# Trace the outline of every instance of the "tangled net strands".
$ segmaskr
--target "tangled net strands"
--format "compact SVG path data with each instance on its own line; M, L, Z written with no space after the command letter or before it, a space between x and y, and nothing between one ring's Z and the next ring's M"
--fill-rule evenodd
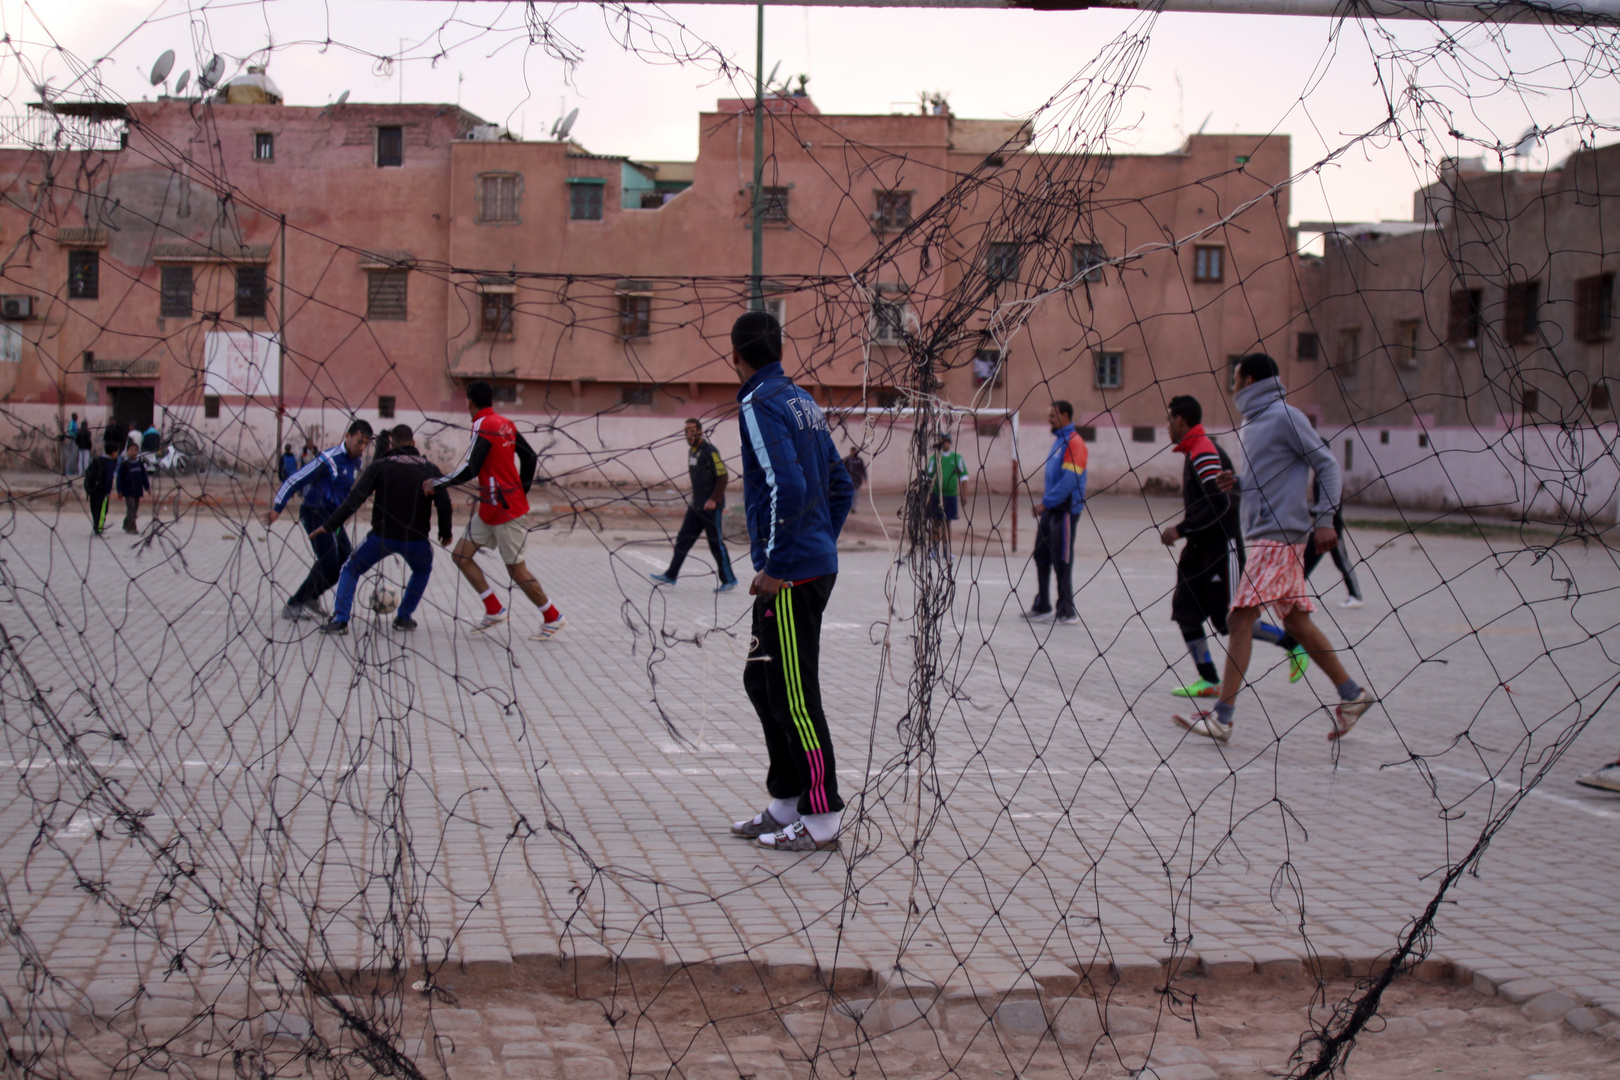
M1098 323L1094 289L1121 289L1147 344L1157 323L1201 316L1189 286L1168 310L1161 275L1187 247L1234 230L1288 232L1288 190L1366 147L1397 145L1426 177L1464 136L1458 102L1559 92L1585 148L1612 134L1585 98L1614 91L1615 33L1604 26L1542 28L1559 62L1519 72L1499 27L1440 32L1418 49L1371 19L1336 26L1324 71L1351 32L1363 34L1389 118L1289 176L1243 169L1199 181L1218 208L1196 235L1173 234L1158 206L1183 192L1110 193L1111 154L1158 19L1141 15L1030 119L1039 155L1012 143L960 176L838 135L824 117L770 113L785 139L842 147L812 159L864 220L863 190L930 184L944 191L869 255L853 259L828 222L793 220L825 246L817 274L772 276L807 383L834 369L895 392L889 410L830 410L840 432L870 456L904 456L909 481L883 564L833 602L861 643L838 652L825 687L851 793L840 854L771 863L752 856L689 863L681 849L713 848L703 831L668 819L731 814L683 795L747 796L759 767L733 768L753 728L738 687L747 611L717 601L703 612L646 585L647 560L667 542L665 445L614 447L594 417L517 416L541 454L552 507L532 521L540 574L583 583L607 566L615 600L575 616L605 624L541 655L450 633L468 615L466 591L441 564L417 639L362 628L344 648L276 620L287 589L307 565L303 538L256 534L252 516L274 493L245 420L225 439L191 436L206 468L151 513L143 535L111 556L90 549L72 487L8 499L0 547L0 720L8 773L0 945L8 1067L24 1076L437 1076L454 1060L456 982L528 957L552 984L591 1002L632 1075L721 1075L733 1027L782 1018L813 1074L958 1072L968 1045L994 1046L1013 1074L1105 1075L1144 1064L1114 1041L1135 974L1152 993L1148 1031L1198 1023L1198 938L1225 915L1263 951L1284 944L1317 982L1291 1076L1340 1072L1394 980L1420 973L1470 877L1489 877L1488 849L1614 693L1615 564L1601 519L1574 511L1527 522L1483 556L1427 551L1402 565L1402 532L1360 562L1390 611L1346 644L1394 738L1320 748L1322 701L1252 670L1242 740L1219 752L1172 737L1161 705L1182 653L1161 637L1173 569L1158 547L1152 500L1127 521L1087 512L1078 587L1084 625L1032 634L1015 616L1030 582L1011 535L1024 495L971 502L972 543L952 562L930 550L927 462L939 433L962 432L979 475L1008 464L1005 417L980 438L989 400L950 401L944 378L989 348L1035 374L1007 410L1038 414L1118 331ZM634 276L656 297L648 336L697 336L709 348L670 384L725 370L723 331L750 295L747 275L579 275L415 261L410 272L453 289L468 330L476 323L479 275L510 280L514 315L550 341L619 334L618 282ZM1516 396L1531 370L1579 381L1554 340L1526 354L1481 319L1481 371L1455 373L1481 442L1472 454L1532 476L1560 507L1613 506L1613 424L1594 437L1590 414L1520 432L1497 430L1479 395ZM1404 887L1364 921L1386 934L1350 995L1330 997L1354 942L1335 925L1348 898L1322 878L1336 861L1394 857L1354 843L1381 800L1425 808L1432 834L1405 838ZM1271 263L1232 266L1222 294L1251 312L1255 343L1276 340L1365 297L1355 282L1300 320L1257 299L1298 284L1292 251ZM104 157L42 150L43 185L6 177L7 205L54 229L63 208L105 198ZM219 154L137 139L124 151L215 193L219 250L244 242L238 214L254 205ZM1503 208L1460 205L1475 229L1413 282L1517 280ZM736 76L720 51L656 9L612 8L626 49ZM1210 354L1201 379L1156 378L1132 393L1162 404L1190 387L1204 396L1213 429L1238 423L1211 394L1227 358ZM330 409L358 407L332 371L344 342L290 357ZM584 53L531 5L514 43L576 65ZM8 404L8 454L43 464L57 434ZM1115 229L1129 241L1098 264L1076 264L1073 244ZM447 465L464 431L430 416L422 441ZM933 1054L885 1061L892 1029L928 1033ZM1326 365L1313 392L1354 407L1355 384ZM194 324L133 349L197 355ZM875 348L873 310L890 303L902 348ZM457 19L438 38L447 53L492 31ZM101 217L162 236L166 223L102 205ZM1399 403L1420 415L1447 407L1429 382ZM1038 1038L1009 1035L1038 986ZM1091 497L1143 491L1135 466ZM6 245L7 281L31 254L25 235ZM325 292L288 285L291 304L333 307ZM1355 360L1388 364L1395 342L1377 341ZM1441 723L1427 716L1436 679L1450 700ZM1516 649L1492 650L1490 627L1514 627ZM1358 810L1310 804L1349 787ZM1060 348L1032 330L1043 321L1068 327ZM356 249L302 229L336 260ZM581 701L617 690L612 716ZM574 781L611 774L604 799ZM94 65L81 66L80 90L100 94ZM1456 471L1453 502L1469 504L1467 472ZM21 42L7 61L33 82ZM1017 273L995 268L1010 242Z

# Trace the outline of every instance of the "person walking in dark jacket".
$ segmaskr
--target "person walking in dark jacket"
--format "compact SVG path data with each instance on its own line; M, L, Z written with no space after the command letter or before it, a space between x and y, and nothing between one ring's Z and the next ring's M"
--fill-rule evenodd
M750 311L737 318L731 332L734 365L743 383L739 393L743 476L753 578L752 644L744 670L744 687L762 723L769 760L766 788L773 801L755 817L733 823L732 833L776 850L813 851L837 848L843 804L837 786L833 745L819 690L819 641L822 618L838 574L837 541L853 501L853 488L820 407L783 372L781 324L766 311Z
M1168 429L1177 451L1185 456L1183 482L1184 512L1182 520L1163 529L1160 537L1167 548L1179 540L1187 541L1178 560L1176 584L1172 599L1172 618L1180 628L1200 678L1171 692L1178 697L1219 697L1221 679L1213 660L1205 631L1206 620L1218 635L1226 636L1231 585L1240 578L1246 557L1241 528L1240 495L1219 489L1218 475L1233 468L1227 453L1208 437L1202 425L1202 408L1197 399L1184 394L1171 400L1168 407ZM1288 653L1291 683L1304 678L1310 659L1302 645L1278 626L1256 619L1252 637L1276 644Z
M719 582L714 591L720 594L734 589L737 583L724 542L722 520L728 476L723 460L713 445L704 439L701 422L695 418L685 421L685 438L689 447L688 464L691 493L688 507L676 540L671 562L666 572L650 574L652 580L661 584L675 584L684 561L699 535L706 535Z
M117 492L125 500L126 514L123 526L123 532L134 534L138 532L137 517L141 499L151 487L146 464L140 453L140 443L132 438L126 445L124 455L118 461L114 478L114 485Z
M104 535L109 499L114 487L114 476L118 465L112 455L97 455L86 466L84 472L84 487L90 503L93 532L96 536Z
M344 563L338 580L332 619L321 627L324 633L347 634L359 578L388 555L399 554L412 571L393 623L395 630L413 630L418 627L412 616L422 597L432 570L432 552L428 537L431 509L437 507L439 542L444 548L450 546L452 509L447 489L435 486L428 496L423 485L443 475L440 469L416 450L412 428L401 423L389 431L391 447L362 473L346 499L311 536L337 532L373 493L372 530Z
M1340 604L1341 608L1354 609L1365 605L1354 570L1346 555L1346 536L1341 502L1333 512L1333 528L1340 540L1328 552L1334 564L1341 574L1348 594ZM1307 544L1303 559L1303 572L1307 580L1322 557L1322 552L1313 544ZM1321 480L1318 476L1313 485L1313 501L1320 499Z
M87 470L90 461L92 446L92 437L91 426L87 418L77 423L74 439L74 445L77 456L77 471L82 474Z
M371 440L373 431L368 422L357 419L351 423L343 442L319 454L284 482L263 522L272 526L294 494L304 491L299 520L310 538L316 561L303 582L288 600L283 613L284 619L295 620L321 617L318 597L336 583L342 567L352 552L352 545L346 531L326 532L317 535L317 531L350 493L361 464L361 457Z

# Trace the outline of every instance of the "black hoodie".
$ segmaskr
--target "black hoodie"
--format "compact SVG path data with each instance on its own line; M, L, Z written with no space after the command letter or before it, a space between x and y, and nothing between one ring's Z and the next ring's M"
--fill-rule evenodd
M423 482L442 476L441 469L418 453L416 446L407 445L392 448L366 468L355 483L347 498L323 525L328 532L336 532L374 491L372 530L383 540L420 541L428 539L431 507L437 505L440 538L447 541L451 535L451 503L447 490L440 486L431 497L422 493Z

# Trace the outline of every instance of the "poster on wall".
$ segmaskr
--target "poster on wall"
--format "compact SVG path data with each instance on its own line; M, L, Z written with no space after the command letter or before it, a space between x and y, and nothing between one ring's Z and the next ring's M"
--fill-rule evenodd
M277 335L244 332L211 332L206 335L205 350L205 393L210 395L272 397L279 393L280 344Z
M0 362L21 364L22 355L22 347L24 339L20 333L10 326L0 323Z

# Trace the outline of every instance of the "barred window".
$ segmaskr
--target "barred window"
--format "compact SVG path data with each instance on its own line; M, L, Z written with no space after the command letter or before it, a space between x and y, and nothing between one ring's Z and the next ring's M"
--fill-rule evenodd
M502 340L511 340L513 336L513 294L502 292L490 292L481 294L480 336L487 339Z
M1194 245L1194 281L1204 283L1218 283L1224 281L1224 245Z
M403 165L403 128L399 126L382 126L377 128L377 167L398 167Z
M257 265L237 266L235 273L236 286L235 314L238 319L257 318L265 318L267 303L267 284L265 267Z
M220 415L220 397L216 395L205 395L203 399L205 419L218 419Z
M1075 244L1072 251L1073 276L1079 280L1087 282L1103 282L1103 267L1108 257L1102 245L1094 243Z
M762 222L770 224L786 224L789 220L789 188L778 186L764 186L761 190L761 210Z
M1018 279L1021 245L1016 242L993 242L989 244L986 259L986 273L992 282L1014 281Z
M619 337L626 339L648 337L650 332L651 297L647 295L626 293L619 296Z
M1099 351L1094 354L1095 364L1095 386L1100 389L1120 389L1123 384L1123 353L1115 351Z
M274 146L275 138L272 133L260 132L254 134L254 159L258 161L274 161Z
M396 411L396 397L392 395L379 395L378 400L377 411L380 419L391 419L395 417Z
M517 175L485 175L480 177L478 221L487 222L513 222L517 220L518 180Z
M99 253L95 250L74 249L68 252L68 297L74 299L95 299L99 297Z
M407 286L409 270L400 269L368 271L368 287L367 318L371 320L405 320L407 316Z
M191 266L163 266L161 272L160 316L167 318L190 318L193 312L194 274Z
M571 183L570 188L570 220L602 220L604 212L604 183Z
M873 216L873 220L879 231L899 231L908 227L912 222L911 203L911 191L890 191L876 192L876 209Z
M877 299L873 306L873 338L877 343L887 345L898 345L903 343L904 336L906 308L903 303L891 300Z

